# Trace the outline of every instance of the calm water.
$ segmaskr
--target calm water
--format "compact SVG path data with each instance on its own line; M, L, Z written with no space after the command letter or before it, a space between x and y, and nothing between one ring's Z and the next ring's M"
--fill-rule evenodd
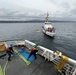
M74 22L75 23L71 22L68 23L64 22L55 22L57 23L52 23L52 24L56 29L56 36L53 38L47 36L43 34L41 28L44 23L0 23L0 42L1 40L5 40L20 39L26 39L31 41L35 43L37 43L41 45L54 51L58 50L62 52L64 52L62 53L74 59L76 59L76 23ZM39 30L38 32L36 31Z

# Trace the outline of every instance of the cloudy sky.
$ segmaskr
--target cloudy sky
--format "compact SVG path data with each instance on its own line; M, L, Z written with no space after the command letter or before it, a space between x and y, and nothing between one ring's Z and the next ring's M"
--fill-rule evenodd
M76 0L0 0L0 20L23 20L38 19L44 19L45 16L48 11L49 15L50 19L57 20L76 20Z

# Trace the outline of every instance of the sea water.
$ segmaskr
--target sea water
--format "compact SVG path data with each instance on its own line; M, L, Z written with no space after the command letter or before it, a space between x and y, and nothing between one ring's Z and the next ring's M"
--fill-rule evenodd
M23 39L26 39L38 44L54 51L58 50L62 52L64 55L69 56L69 57L75 59L76 61L76 22L54 22L51 24L55 27L56 33L56 34L54 38L52 38L46 35L42 32L42 25L44 25L44 23L0 23L0 41L7 40Z

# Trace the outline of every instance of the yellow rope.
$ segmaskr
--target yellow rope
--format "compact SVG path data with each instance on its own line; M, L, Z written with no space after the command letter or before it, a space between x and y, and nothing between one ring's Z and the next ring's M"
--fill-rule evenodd
M3 72L1 66L0 67L0 75L3 75Z
M0 67L0 75L5 75L5 72L8 61L7 61L5 65L3 71L1 65Z
M68 57L64 56L61 56L60 60L59 61L55 66L56 69L61 71L66 63L68 62Z
M6 71L5 73L6 70L6 67L8 63L8 60L5 65L3 70L3 74L5 75Z

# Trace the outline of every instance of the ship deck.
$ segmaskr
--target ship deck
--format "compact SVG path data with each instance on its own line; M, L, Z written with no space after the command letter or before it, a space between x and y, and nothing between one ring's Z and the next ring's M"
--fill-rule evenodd
M28 65L17 55L11 58L13 59L7 63L7 58L8 56L7 55L1 58L0 59L0 64L3 70L4 67L5 69L5 75L61 75L61 73L60 73L56 70L55 69L53 63L45 60L42 56L38 55L37 54L37 59L34 61L29 65ZM0 55L4 54L6 52L1 52ZM7 64L5 68L5 66L6 62Z

